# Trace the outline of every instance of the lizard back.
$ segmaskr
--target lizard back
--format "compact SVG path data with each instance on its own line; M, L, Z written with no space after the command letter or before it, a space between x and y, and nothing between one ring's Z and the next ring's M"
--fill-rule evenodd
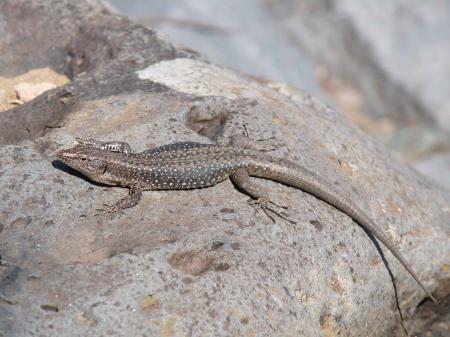
M189 142L180 142L155 148L136 154L115 153L110 158L106 172L116 181L123 181L138 182L146 190L191 189L212 186L228 178L231 173L242 167L246 166L245 155L239 149L229 146L222 146Z

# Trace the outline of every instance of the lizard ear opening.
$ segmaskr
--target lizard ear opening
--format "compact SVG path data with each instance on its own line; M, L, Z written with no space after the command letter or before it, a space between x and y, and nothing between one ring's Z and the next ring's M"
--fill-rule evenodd
M106 162L101 160L95 159L90 159L89 161L89 165L90 169L100 174L102 174L106 172L107 166Z

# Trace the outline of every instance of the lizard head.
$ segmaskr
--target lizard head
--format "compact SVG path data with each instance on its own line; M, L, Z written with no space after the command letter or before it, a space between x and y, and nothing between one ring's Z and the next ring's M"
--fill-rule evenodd
M106 154L104 150L80 145L76 145L75 147L62 150L57 153L57 157L67 165L83 174L92 180L103 183L107 183L106 179L102 179L102 177L106 171L107 167Z

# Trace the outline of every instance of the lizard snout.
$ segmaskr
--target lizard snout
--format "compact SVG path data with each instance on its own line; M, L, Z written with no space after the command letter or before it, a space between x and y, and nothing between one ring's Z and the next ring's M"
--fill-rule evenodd
M68 154L66 150L61 150L57 152L56 156L59 158L64 160L65 159L69 158L71 156L68 156Z

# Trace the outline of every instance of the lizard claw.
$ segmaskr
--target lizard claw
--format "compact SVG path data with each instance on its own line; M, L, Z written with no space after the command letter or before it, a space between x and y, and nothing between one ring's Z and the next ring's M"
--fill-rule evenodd
M297 222L290 219L279 212L270 207L266 207L267 211L269 211L275 214L279 217L292 224L297 224ZM266 214L268 213L265 210ZM270 216L269 217L270 219Z
M274 223L276 222L274 218L269 212L271 212L279 217L292 224L297 224L296 222L290 219L279 212L272 208L268 205L269 203L282 208L287 209L288 207L284 205L278 205L272 202L262 198L258 198L260 199L254 200L251 199L247 202L251 205L256 206L256 209L255 214L258 209L261 209L272 222Z
M94 216L99 217L107 217L109 216L111 220L113 219L120 209L115 205L104 203L105 208L99 208L95 210L99 212L95 214L94 215Z
M286 209L290 208L286 205L284 204L277 204L271 201L269 201L269 203L275 206L281 208Z

